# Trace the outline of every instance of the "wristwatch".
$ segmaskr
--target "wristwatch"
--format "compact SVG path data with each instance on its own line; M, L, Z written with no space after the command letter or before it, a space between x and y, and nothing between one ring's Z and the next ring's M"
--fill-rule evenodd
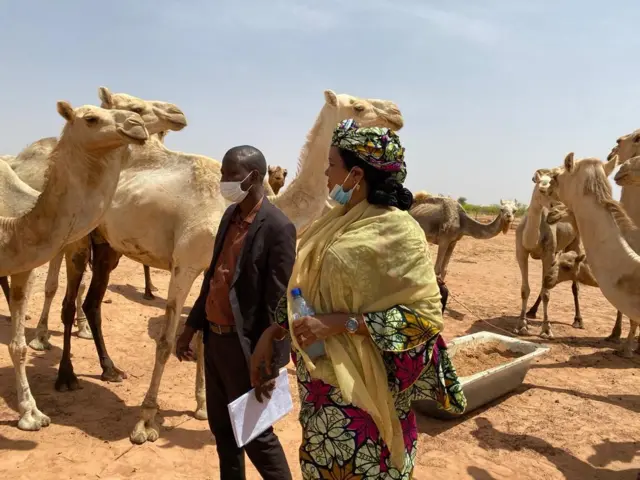
M347 331L351 334L355 334L358 330L359 326L359 321L354 317L349 317L346 322L345 326Z

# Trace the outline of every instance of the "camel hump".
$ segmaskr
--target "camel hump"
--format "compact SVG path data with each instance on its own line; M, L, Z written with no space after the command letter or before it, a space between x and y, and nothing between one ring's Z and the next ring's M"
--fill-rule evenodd
M413 206L423 204L428 202L431 197L432 196L425 191L421 191L414 194L413 202Z

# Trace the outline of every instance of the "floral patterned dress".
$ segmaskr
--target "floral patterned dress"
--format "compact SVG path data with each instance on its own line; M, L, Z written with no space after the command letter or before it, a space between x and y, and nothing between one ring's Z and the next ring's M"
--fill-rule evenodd
M421 321L417 313L403 306L398 306L383 312L365 314L365 321L373 341L379 349L387 371L388 385L394 399L404 436L405 458L403 470L399 470L391 464L389 451L370 415L363 410L345 402L339 389L316 379L312 379L302 359L291 353L296 368L301 406L299 418L303 432L302 444L299 451L302 475L305 480L329 479L333 480L410 479L413 471L418 437L416 418L410 407L413 400L433 399L448 411L463 412L467 404L454 369L446 352L446 346L437 329L425 327L429 322ZM280 325L288 330L286 295L281 301L276 313Z

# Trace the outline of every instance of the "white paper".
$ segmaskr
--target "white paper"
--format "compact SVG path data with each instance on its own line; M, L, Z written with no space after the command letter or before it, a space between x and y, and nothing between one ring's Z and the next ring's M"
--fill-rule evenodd
M259 402L255 395L255 389L251 390L228 404L228 408L235 438L239 447L244 446L290 412L294 408L289 387L287 368L282 368L279 372L270 400L263 397L264 403Z

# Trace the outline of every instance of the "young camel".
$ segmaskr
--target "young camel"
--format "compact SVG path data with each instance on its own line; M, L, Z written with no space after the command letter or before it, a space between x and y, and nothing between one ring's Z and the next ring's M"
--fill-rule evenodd
M619 157L615 154L607 163L591 158L575 161L573 152L565 157L564 166L553 169L546 180L540 182L539 187L542 193L558 199L573 212L589 262L590 266L604 296L618 309L630 318L630 328L627 340L620 353L627 358L632 356L636 330L640 321L640 245L632 245L626 238L638 238L638 228L629 217L620 204L612 198L611 187L607 177L615 167Z
M179 131L186 127L187 123L184 113L175 105L167 102L155 101L147 101L127 95L123 95L119 110L126 110L140 115L145 123L149 134L155 136L160 141L164 139L167 130ZM67 266L74 256L89 256L90 243L88 238L79 242L66 246L64 250L51 260L45 284L45 300L36 331L36 335L29 344L31 348L40 351L52 348L49 341L48 319L52 301L57 291L59 274L63 258L66 258ZM55 137L40 140L25 148L16 158L13 167L18 176L23 175L33 184L42 188L47 161L47 155L58 145ZM75 301L75 310L79 338L93 339L82 308L82 295L84 291L84 282L81 281ZM106 98L112 94L106 87L100 87L99 95ZM104 380L112 380L107 367ZM57 388L72 388L64 383L57 384ZM67 282L73 281L69 276L69 268L67 268L68 277ZM107 103L103 102L102 108L110 107ZM66 300L63 304L63 321L65 308Z
M131 441L138 444L158 439L160 431L156 418L158 391L166 363L175 346L175 337L183 305L194 280L208 265L220 218L228 205L219 194L220 163L210 158L170 151L158 141L150 141L145 147L133 149L128 168L124 171L113 202L96 231L92 234L93 254L93 277L83 306L96 342L102 339L100 308L110 275L122 254L146 265L171 271L164 326L157 342L155 363L150 385L142 405L142 416L130 435ZM273 198L273 203L292 219L297 228L302 229L321 213L328 195L326 184L318 181L327 167L331 136L336 124L345 118L353 118L363 125L382 125L398 130L402 127L402 117L396 105L389 101L360 99L325 91L325 103L300 155L298 174L284 192ZM198 341L196 384L197 418L206 418L204 389L202 344ZM72 371L60 371L58 375L71 384L78 383ZM67 297L74 298L78 291L68 284ZM114 106L119 106L119 95L111 95ZM119 370L114 366L111 371L117 374Z
M141 117L135 113L118 110L108 111L94 106L83 106L74 110L68 102L58 102L57 109L66 122L56 148L50 154L44 185L40 194L20 180L15 173L4 163L0 182L3 194L0 198L0 211L4 214L0 219L0 276L11 276L11 307L12 333L9 349L16 373L18 404L20 417L18 428L25 430L37 430L50 424L50 419L39 410L31 393L26 373L25 315L33 278L33 269L48 262L67 244L85 236L97 225L113 197L119 176L123 154L129 144L143 144L149 136ZM17 205L16 198L20 197L24 201L30 194L33 200L27 211L20 211L25 204Z
M516 209L515 202L500 200L500 213L490 224L484 224L471 219L462 206L455 200L447 197L437 196L432 196L424 192L417 192L414 198L414 203L409 212L421 226L425 233L429 243L438 244L438 252L435 267L435 273L444 283L447 272L448 265L457 242L465 235L478 239L490 239L501 233L506 234L514 220Z

